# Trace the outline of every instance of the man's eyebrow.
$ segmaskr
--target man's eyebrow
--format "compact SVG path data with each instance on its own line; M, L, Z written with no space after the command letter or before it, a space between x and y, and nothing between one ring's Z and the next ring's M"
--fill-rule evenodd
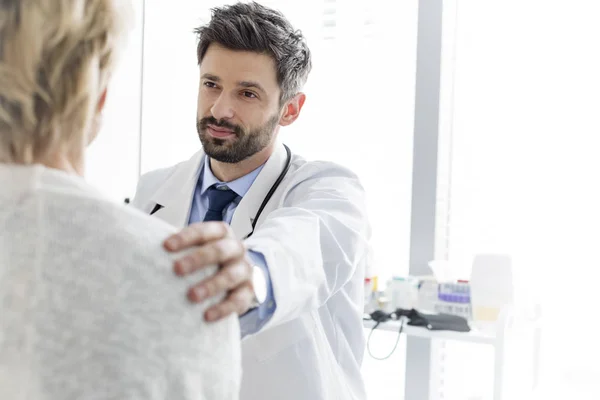
M207 79L212 81L219 82L220 80L221 79L217 76L209 73L206 73L201 76L201 79Z
M263 87L262 85L255 81L241 81L237 83L237 85L246 88L255 88L264 93L266 93L266 91ZM216 82L220 82L221 78L213 74L209 73L204 73L201 77L201 79L205 79Z
M249 88L255 88L263 92L264 93L266 93L265 89L257 82L251 81L240 81L242 82L238 82L238 85L242 87Z

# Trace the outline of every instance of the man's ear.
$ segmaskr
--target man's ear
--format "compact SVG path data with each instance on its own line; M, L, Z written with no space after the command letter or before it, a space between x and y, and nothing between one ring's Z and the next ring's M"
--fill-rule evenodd
M281 126L286 126L292 124L299 116L302 108L306 99L306 95L303 93L299 93L288 101L284 107L284 111L281 117L279 122Z

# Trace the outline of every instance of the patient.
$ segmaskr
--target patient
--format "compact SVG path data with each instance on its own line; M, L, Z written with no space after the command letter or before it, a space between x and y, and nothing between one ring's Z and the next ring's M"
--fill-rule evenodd
M239 327L236 316L209 325L204 323L203 311L218 298L194 308L185 300L190 281L173 275L173 257L162 250L162 241L175 229L123 205L110 202L83 180L84 150L97 133L109 78L126 29L125 0L0 0L0 399L62 400L79 399L205 399L210 400L237 399L241 377Z

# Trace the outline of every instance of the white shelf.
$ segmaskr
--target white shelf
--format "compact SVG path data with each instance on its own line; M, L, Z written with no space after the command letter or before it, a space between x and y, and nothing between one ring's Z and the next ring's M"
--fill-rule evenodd
M412 337L418 337L431 339L452 340L480 344L493 345L495 357L494 366L494 400L500 400L504 399L502 391L504 383L505 340L514 330L531 329L537 338L531 355L534 368L533 374L535 383L538 378L540 361L539 357L540 351L539 347L540 341L541 327L540 323L541 313L540 307L536 305L534 313L517 312L511 307L507 307L502 310L497 321L491 325L488 325L484 331L471 326L471 332L439 331L431 331L422 327L408 326L405 322L402 333ZM402 322L391 320L378 325L377 329L397 333ZM372 329L376 322L369 320L363 320L364 329Z
M492 332L484 332L473 329L469 332L442 331L440 330L433 331L422 327L416 327L407 325L405 321L402 333L409 336L434 339L451 340L462 341L466 342L492 345L496 344L496 335ZM376 330L381 330L394 332L398 332L400 328L400 321L391 320L380 324L379 325ZM371 329L375 324L375 322L370 320L364 320L363 324L366 329Z

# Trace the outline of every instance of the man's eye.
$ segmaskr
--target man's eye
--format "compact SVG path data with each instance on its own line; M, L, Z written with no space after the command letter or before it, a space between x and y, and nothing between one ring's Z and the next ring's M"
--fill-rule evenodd
M257 97L255 93L248 91L244 91L243 94L246 97L251 98L255 98Z
M215 88L216 86L217 85L213 82L208 81L204 83L204 87L205 86L209 88Z

